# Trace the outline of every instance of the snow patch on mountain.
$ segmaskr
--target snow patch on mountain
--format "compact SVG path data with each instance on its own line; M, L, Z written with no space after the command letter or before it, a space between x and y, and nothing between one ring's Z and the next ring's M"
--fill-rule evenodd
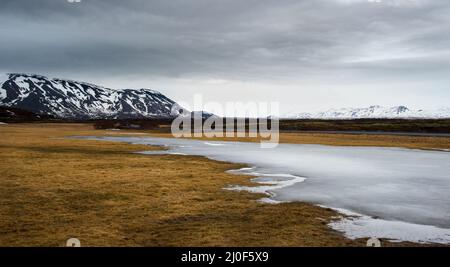
M285 119L347 119L382 118L388 119L403 118L422 118L427 119L446 118L450 118L450 108L440 108L433 110L412 110L405 106L384 107L377 105L363 108L345 108L331 109L327 111L314 113L289 113L281 117Z
M0 100L4 99L5 97L6 99L7 94L6 90L2 88L4 81L6 81L8 79L8 75L4 74L0 74Z

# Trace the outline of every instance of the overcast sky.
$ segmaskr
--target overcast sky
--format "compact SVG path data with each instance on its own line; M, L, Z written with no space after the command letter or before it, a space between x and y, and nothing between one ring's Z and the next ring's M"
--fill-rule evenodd
M201 93L206 101L279 101L282 113L293 111L315 111L335 107L379 105L405 105L415 108L430 108L450 105L450 1L446 0L184 0L157 1L141 0L83 0L79 3L70 3L66 0L0 0L0 71L36 73L56 77L82 80L114 88L150 88L158 90L175 100L192 103L194 93Z

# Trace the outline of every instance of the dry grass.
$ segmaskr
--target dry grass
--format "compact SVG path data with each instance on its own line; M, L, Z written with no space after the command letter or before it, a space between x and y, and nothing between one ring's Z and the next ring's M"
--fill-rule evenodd
M352 241L329 229L326 224L336 212L304 203L289 203L277 205L260 204L256 201L261 195L221 190L229 184L249 184L248 177L228 174L226 170L242 167L240 165L214 161L201 157L169 155L139 155L130 152L151 149L147 146L131 145L120 143L62 139L66 135L102 135L108 132L92 130L91 125L77 124L12 124L0 126L0 246L62 246L69 237L78 237L84 246L354 246L365 245L363 240Z
M395 135L354 134L309 133L293 132L280 132L280 143L305 144L315 144L341 146L366 146L389 147L398 147L418 149L429 149L433 150L444 149L450 149L450 137L405 136ZM230 138L224 137L209 138L209 140L224 141L260 142L261 138L239 137ZM156 137L172 137L171 133L162 133L154 131L138 131ZM129 132L135 132L137 131L123 130L124 133ZM118 133L109 132L109 134L116 134ZM194 139L206 139L204 137Z

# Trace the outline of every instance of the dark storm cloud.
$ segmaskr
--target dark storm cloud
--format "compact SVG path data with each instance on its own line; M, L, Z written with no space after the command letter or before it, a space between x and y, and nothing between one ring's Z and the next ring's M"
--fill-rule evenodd
M3 0L0 4L0 71L50 72L67 73L73 72L106 75L131 74L153 76L178 77L190 76L217 77L228 79L259 79L312 77L355 72L362 76L372 73L377 75L392 74L393 69L397 70L398 79L407 79L411 69L423 75L449 69L450 2L446 0L387 0L380 3L372 3L367 0L291 0L283 1L251 0L187 0L156 1L84 0L80 3L70 3L65 0Z

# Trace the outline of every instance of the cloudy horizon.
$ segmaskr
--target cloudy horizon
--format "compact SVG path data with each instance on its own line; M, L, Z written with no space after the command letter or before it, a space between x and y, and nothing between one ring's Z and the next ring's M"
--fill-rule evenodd
M2 37L0 44L0 72L25 72L89 82L113 88L150 88L158 90L177 101L192 103L194 94L202 94L205 101L280 101L281 112L310 112L339 107L360 107L374 105L394 106L399 105L427 109L446 106L450 103L450 34L450 2L445 0L300 0L273 1L263 0L191 0L155 1L83 0L79 3L70 3L66 0L4 0L0 5L0 33Z

